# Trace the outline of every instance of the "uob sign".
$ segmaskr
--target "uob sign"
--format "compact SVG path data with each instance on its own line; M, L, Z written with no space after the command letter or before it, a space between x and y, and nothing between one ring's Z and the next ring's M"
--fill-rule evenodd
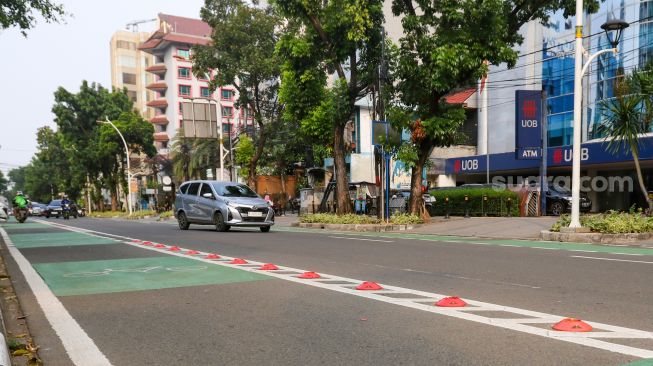
M516 159L539 159L541 156L541 144L542 128L541 124L542 118L542 92L530 90L518 90L515 92L516 100L516 109L515 113L516 119L516 143Z

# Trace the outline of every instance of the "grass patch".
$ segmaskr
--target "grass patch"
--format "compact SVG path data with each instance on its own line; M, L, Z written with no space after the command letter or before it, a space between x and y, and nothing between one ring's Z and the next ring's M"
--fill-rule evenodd
M305 215L300 217L300 223L313 223L336 224L379 224L380 220L375 217L373 217L362 215L347 214L343 215L339 215L327 213L320 213L316 214L311 214Z
M390 218L390 222L391 224L400 225L406 225L421 224L423 223L423 219L417 215L413 214L403 213L399 213L392 215Z
M587 227L593 232L609 234L632 233L638 233L653 232L653 217L647 216L640 212L631 211L627 212L610 211L606 213L599 214L581 215L580 219L582 227ZM559 232L561 228L569 226L570 220L570 215L562 215L552 227L550 231Z
M159 216L159 220L169 219L170 218L174 217L174 215L173 211L164 211L166 212L162 212Z

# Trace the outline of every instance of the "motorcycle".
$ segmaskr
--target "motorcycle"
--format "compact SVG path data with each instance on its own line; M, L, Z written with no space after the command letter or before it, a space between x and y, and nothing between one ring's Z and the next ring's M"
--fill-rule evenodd
M28 209L26 208L17 208L14 213L14 215L19 223L24 223L26 220L28 216Z
M70 204L68 203L66 203L62 205L62 212L64 220L68 220L70 217L70 210L71 212Z

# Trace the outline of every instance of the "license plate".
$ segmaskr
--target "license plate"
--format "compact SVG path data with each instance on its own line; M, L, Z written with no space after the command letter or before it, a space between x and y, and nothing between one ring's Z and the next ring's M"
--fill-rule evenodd
M248 216L251 217L262 217L262 213L257 211L252 211L248 213Z

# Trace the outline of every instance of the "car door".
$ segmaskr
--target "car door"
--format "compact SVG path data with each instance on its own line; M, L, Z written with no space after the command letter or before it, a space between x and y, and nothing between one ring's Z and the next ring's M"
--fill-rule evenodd
M212 220L214 209L216 202L216 197L211 188L210 184L206 183L202 183L199 193L198 198L198 205L197 205L199 212L200 220L206 222L211 222Z
M200 213L198 209L198 195L201 182L192 182L189 186L183 200L184 208L185 209L187 218L192 221L196 221L200 220Z

